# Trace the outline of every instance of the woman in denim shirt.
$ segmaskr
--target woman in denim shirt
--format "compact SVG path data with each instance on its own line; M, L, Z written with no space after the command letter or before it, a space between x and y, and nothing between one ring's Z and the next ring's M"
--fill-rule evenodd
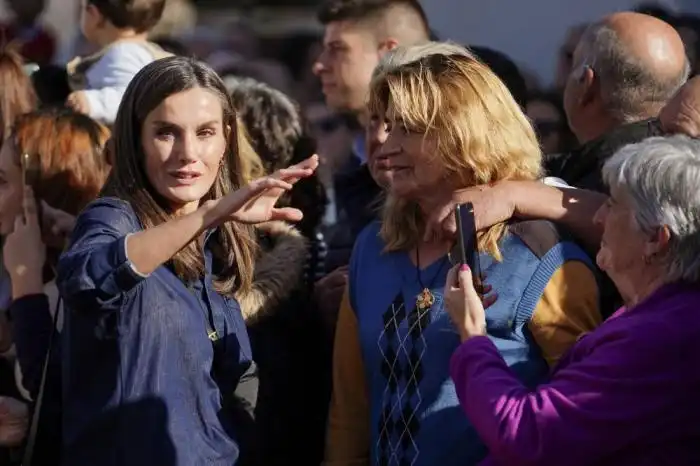
M242 379L252 366L249 338L233 292L250 288L253 274L254 243L247 225L270 220L299 221L301 211L273 207L280 195L298 179L312 174L318 163L316 157L242 187L235 114L221 79L207 66L185 57L171 57L149 64L131 82L122 101L113 132L113 170L100 199L89 205L77 220L71 243L58 266L58 284L67 308L63 335L64 421L64 465L240 465L245 448L245 404L255 401L240 397Z

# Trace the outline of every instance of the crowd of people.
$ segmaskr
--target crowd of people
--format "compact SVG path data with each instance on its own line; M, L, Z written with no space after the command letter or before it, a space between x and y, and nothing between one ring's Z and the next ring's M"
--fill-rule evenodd
M562 48L554 89L538 89L507 55L487 47L438 40L417 0L325 0L318 11L324 35L289 38L276 61L256 57L262 42L243 26L225 50L212 50L190 36L156 34L170 0L82 0L80 7L82 41L91 52L58 64L37 21L44 1L8 1L17 22L4 28L9 41L0 51L0 235L2 239L0 294L0 464L31 466L247 465L404 466L700 465L700 365L700 92L700 31L698 20L651 6L610 14L571 30ZM455 208L469 202L474 210L478 272L459 260Z

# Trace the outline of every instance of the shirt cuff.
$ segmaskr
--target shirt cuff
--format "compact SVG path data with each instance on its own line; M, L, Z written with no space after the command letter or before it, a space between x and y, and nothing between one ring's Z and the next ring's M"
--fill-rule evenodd
M128 256L127 249L127 244L129 237L133 235L133 233L126 235L123 244L123 252L125 260L131 270L137 277L142 278L146 278L151 274L145 274L137 270L135 266L131 261Z
M575 189L577 188L571 186L562 179L557 177L544 177L546 178L542 179L543 183L549 186L559 188L568 188Z
M110 258L108 261L110 267L113 267L114 279L112 284L115 288L107 293L116 295L131 289L147 277L136 269L128 258L127 253L126 242L129 235L125 235L120 238L110 246Z

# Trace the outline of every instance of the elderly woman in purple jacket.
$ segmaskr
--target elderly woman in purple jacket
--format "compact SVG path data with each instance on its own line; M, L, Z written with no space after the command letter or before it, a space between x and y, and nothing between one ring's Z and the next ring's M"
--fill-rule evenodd
M463 342L451 359L451 370L461 405L490 451L487 465L616 465L700 465L700 240L700 142L678 135L671 138L654 138L623 148L604 165L603 174L612 195L600 206L598 195L525 183L511 183L462 194L474 202L480 227L511 216L539 216L562 221L592 239L593 229L584 226L583 214L598 202L594 223L603 230L596 262L615 283L626 304L598 329L580 339L554 370L549 382L529 391L516 378L484 331L489 316L473 288L468 267L452 269L445 288L446 305Z

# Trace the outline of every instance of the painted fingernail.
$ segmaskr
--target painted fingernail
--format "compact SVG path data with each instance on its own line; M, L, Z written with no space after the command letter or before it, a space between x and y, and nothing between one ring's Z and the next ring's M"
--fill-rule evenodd
M469 268L468 264L462 264L462 266L460 268L461 271L468 271L470 270L470 266Z

